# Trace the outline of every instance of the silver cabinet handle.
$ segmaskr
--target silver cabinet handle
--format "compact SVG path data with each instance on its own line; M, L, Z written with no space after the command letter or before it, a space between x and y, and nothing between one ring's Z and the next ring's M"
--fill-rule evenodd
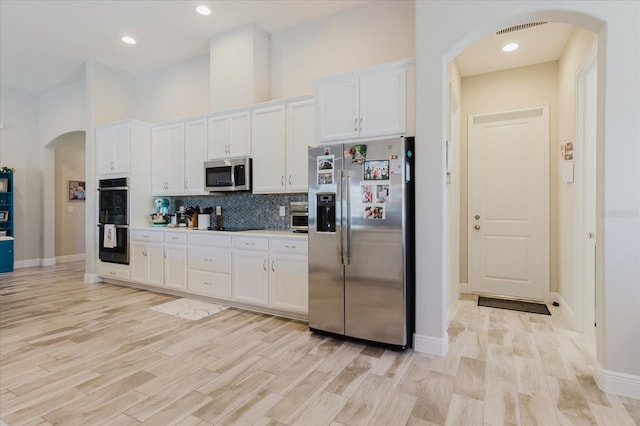
M167 252L166 247L163 251L163 257L166 261L167 257Z
M361 133L363 130L363 120L364 119L360 118L360 122L359 129Z
M202 283L205 285L210 286L213 284L207 281L206 281Z
M289 177L288 182L290 186L292 183L292 175L289 175Z
M267 261L268 260L264 259L263 266L264 271L267 271Z
M358 120L357 116L354 120L354 131L357 132L358 130Z
M272 263L271 268L274 273L275 271L275 260L273 260Z
M255 246L255 243L251 242L245 242L245 245L250 246Z
M281 186L284 186L284 176L281 176Z
M285 247L290 249L294 249L297 247L294 245L285 245Z

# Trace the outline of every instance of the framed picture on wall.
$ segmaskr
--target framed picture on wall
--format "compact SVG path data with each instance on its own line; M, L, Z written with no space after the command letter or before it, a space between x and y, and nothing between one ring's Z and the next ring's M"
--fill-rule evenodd
M85 201L85 181L68 181L68 201Z
M9 211L0 211L0 222L3 221L8 221L9 219Z

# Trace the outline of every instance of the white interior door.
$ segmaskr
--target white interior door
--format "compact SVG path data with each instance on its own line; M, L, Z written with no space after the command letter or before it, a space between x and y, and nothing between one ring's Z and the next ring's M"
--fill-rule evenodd
M468 218L469 283L473 292L511 297L542 300L548 295L548 139L548 106L486 114L469 115L469 205Z

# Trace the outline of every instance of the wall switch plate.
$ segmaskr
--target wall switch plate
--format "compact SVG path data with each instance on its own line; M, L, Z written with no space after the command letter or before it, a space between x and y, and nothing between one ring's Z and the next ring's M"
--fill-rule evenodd
M280 206L279 209L279 215L280 217L284 217L286 215L286 211L285 206Z
M216 214L217 216L221 216L222 215L222 211L221 206L216 206Z

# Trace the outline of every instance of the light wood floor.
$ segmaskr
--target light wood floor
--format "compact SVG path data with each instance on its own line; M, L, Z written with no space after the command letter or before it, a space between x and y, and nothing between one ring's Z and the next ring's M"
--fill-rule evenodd
M76 263L44 268L30 268L0 275L0 417L7 425L207 425L211 424L388 425L640 425L640 401L600 392L592 376L593 355L583 336L572 331L558 308L551 307L553 317L477 307L475 298L468 297L458 302L449 330L451 351L443 358L426 356L410 351L400 353L366 345L309 334L305 323L230 308L196 322L153 311L150 307L170 301L174 297L108 284L83 284L83 264Z

